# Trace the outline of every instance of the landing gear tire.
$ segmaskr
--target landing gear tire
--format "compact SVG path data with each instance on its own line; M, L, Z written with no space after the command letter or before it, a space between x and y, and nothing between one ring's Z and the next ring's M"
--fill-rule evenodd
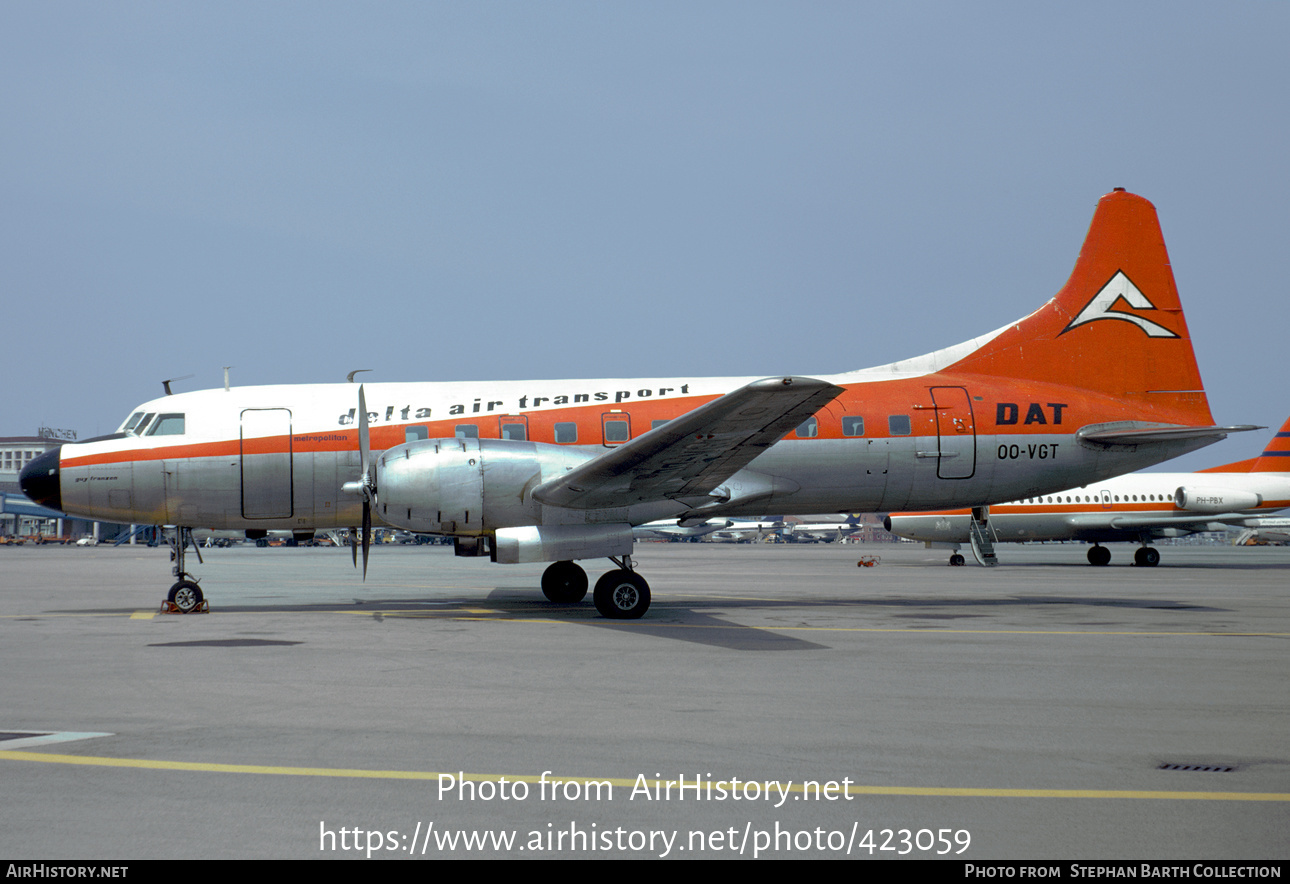
M949 563L950 566L961 566L965 565L965 557L961 554L955 553L950 556Z
M187 580L180 580L171 587L168 594L168 601L178 610L182 613L189 613L198 608L202 603L204 596L197 583Z
M1104 566L1110 563L1111 557L1111 552L1107 548L1096 545L1089 549L1087 556L1089 563L1096 566Z
M587 594L589 582L585 570L572 561L559 561L549 566L543 574L541 582L542 591L549 601L559 604L572 604L582 601Z
M636 573L622 569L606 572L597 582L594 591L594 602L598 612L607 619L638 619L649 609L651 598L648 583Z
M1159 552L1154 547L1144 546L1135 551L1134 560L1137 566L1153 567L1158 565L1160 558Z

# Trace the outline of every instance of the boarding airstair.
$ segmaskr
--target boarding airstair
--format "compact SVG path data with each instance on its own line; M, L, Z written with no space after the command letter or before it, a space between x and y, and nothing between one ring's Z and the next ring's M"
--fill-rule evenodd
M988 523L988 507L973 507L971 513L971 517L969 521L969 533L970 543L974 557L981 565L989 567L997 565L997 559L994 549L994 542L993 533Z

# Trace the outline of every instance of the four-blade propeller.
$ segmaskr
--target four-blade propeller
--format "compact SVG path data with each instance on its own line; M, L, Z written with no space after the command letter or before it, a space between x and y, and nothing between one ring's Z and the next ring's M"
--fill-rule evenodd
M361 472L359 480L344 483L342 489L345 493L361 496L363 500L362 513L361 540L363 567L363 578L365 582L369 554L372 506L377 497L377 485L371 467L369 428L365 398L364 387L360 384L358 400L359 440L361 460ZM357 569L359 536L351 534L351 548L355 566Z

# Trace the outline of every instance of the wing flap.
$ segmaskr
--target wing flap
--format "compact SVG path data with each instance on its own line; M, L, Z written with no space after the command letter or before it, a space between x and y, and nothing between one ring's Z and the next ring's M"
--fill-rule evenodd
M707 403L534 489L533 498L546 505L582 509L617 507L644 502L706 495L842 392L842 388L818 379L799 377L777 377L756 381Z

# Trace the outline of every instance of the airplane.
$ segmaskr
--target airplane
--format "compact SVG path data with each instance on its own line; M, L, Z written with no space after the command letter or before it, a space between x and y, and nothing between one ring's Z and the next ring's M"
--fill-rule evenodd
M730 520L715 520L705 519L699 522L673 519L663 519L636 526L632 529L635 538L641 540L656 540L660 539L693 541L718 531L728 528L734 523Z
M551 562L540 583L548 600L573 604L586 596L589 579L577 560L608 558L616 567L598 579L592 596L599 613L613 619L639 618L650 607L650 585L634 568L632 526L662 519L691 520L778 514L870 512L984 505L1063 489L1136 470L1203 447L1243 428L1214 425L1154 205L1120 187L1100 198L1071 276L1057 295L1023 319L950 348L883 366L823 377L674 378L418 383L351 383L234 387L178 393L140 404L112 435L63 445L29 462L19 483L30 499L70 514L105 521L244 530L252 538L272 529L311 532L360 525L365 578L371 521L413 532L451 536L459 556L484 556L503 564ZM203 590L184 568L185 528L176 533L170 602L182 612L201 605Z
M1108 565L1112 553L1100 543L1120 541L1141 543L1133 559L1140 566L1157 566L1161 556L1149 543L1153 540L1233 527L1250 529L1275 538L1282 534L1276 530L1290 520L1264 518L1259 515L1290 507L1290 419L1286 421L1259 457L1191 473L1136 473L1093 484L990 506L988 518L994 541L1017 542L1061 540L1093 541L1086 557L1091 565ZM960 544L969 543L970 510L924 513L892 513L884 519L884 528L901 537L954 548L950 565L963 565L964 557L957 552Z
M746 541L759 541L771 536L778 542L828 542L840 539L859 529L851 516L825 514L798 516L796 521L779 516L766 516L757 520L733 520L724 528L714 532L714 540L741 542Z
M859 518L860 514L835 515L827 514L814 514L800 517L799 521L785 523L783 534L784 539L795 542L833 542L841 540L862 529Z
M765 516L760 518L730 520L725 527L713 533L711 540L715 542L756 542L768 537L779 537L784 533L785 522L782 516Z
M1245 545L1252 541L1260 541L1266 543L1285 544L1290 542L1290 518L1261 518L1247 520L1243 523L1233 544L1239 546Z

